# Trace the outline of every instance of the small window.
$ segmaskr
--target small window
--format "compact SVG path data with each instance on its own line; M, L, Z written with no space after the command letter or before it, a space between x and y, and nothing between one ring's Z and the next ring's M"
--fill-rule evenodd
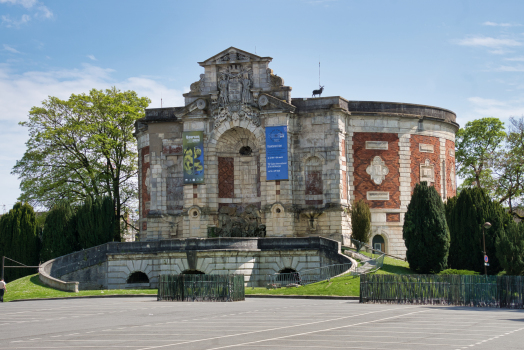
M252 149L248 146L242 146L239 151L240 155L245 156L250 156L252 153Z

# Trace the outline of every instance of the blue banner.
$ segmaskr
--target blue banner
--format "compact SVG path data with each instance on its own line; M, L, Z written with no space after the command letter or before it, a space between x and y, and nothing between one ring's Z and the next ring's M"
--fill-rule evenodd
M288 161L287 126L273 126L271 127L266 127L266 180L288 180Z

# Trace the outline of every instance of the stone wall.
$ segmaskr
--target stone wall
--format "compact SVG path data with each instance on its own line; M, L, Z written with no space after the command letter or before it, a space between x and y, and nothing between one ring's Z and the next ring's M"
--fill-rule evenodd
M197 270L207 274L245 274L246 286L262 286L267 279L264 275L277 273L287 267L300 272L305 269L316 268L333 264L341 264L350 262L346 256L341 254L339 242L318 237L308 237L306 238L222 238L200 239L177 239L151 242L109 243L57 258L45 264L47 275L65 285L63 282L79 282L78 289L113 289L134 288L135 285L127 283L129 276L138 271L145 273L149 279L149 284L140 287L156 288L158 284L158 275L163 274L181 273L188 270L193 271Z

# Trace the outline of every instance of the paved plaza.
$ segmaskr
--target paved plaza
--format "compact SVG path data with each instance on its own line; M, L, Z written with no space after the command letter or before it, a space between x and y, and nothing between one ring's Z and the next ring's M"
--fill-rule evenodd
M373 304L360 304L356 301L338 300L278 299L248 299L244 302L224 303L156 302L156 298L119 298L31 301L0 304L0 349L128 349L132 350L173 349L393 349L524 349L524 312L517 310Z

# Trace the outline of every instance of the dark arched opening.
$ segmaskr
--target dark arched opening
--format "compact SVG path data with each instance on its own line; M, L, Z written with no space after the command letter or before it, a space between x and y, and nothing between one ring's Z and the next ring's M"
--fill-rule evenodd
M185 270L181 273L184 274L189 274L202 275L206 274L204 272L197 270L191 270L187 269L189 270Z
M385 253L385 242L384 238L380 235L377 235L373 237L372 241L372 245L374 250L379 251Z
M276 279L276 282L281 284L282 285L297 284L301 284L300 274L294 269L290 268L285 268L280 271L279 270L279 274Z
M149 283L149 279L147 275L144 273L140 271L135 271L137 272L133 272L129 277L128 276L127 283Z

